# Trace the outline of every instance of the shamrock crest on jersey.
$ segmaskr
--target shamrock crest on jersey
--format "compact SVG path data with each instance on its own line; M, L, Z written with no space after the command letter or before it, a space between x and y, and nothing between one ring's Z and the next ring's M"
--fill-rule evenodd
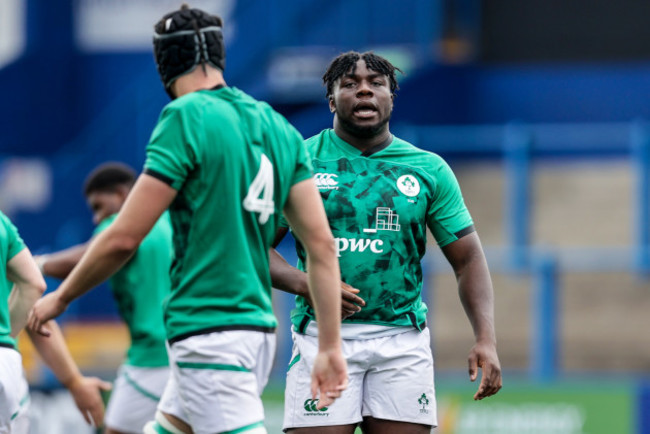
M420 185L418 181L414 176L410 175L403 175L397 179L396 185L399 191L403 194L409 197L414 197L418 195L420 191Z

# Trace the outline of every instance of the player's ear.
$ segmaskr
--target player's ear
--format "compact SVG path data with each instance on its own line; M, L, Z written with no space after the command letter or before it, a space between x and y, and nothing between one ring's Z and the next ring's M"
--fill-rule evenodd
M336 109L335 102L334 103L334 99L331 95L328 99L329 106L331 113L335 113Z

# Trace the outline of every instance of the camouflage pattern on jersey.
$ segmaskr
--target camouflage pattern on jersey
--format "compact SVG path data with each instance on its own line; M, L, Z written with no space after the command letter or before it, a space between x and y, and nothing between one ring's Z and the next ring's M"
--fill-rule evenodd
M426 250L426 226L430 227L438 243L443 246L455 240L455 234L472 225L472 220L464 204L455 177L444 161L437 155L420 150L396 137L387 148L369 156L362 156L360 152L340 139L330 129L306 141L312 157L316 183L321 193L331 229L335 237L343 280L361 291L359 295L368 304L359 312L344 321L350 323L361 323L394 326L412 326L420 330L425 326L427 307L421 300L422 276L421 262ZM297 297L297 307L292 313L292 321L297 331L302 332L315 315L302 297ZM298 242L299 267L304 269L305 250Z

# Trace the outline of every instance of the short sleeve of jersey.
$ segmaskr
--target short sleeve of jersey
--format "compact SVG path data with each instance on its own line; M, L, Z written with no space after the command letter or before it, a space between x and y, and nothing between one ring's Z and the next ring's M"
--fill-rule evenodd
M7 262L26 247L24 242L20 236L17 229L9 219L9 218L2 213L0 213L0 222L5 228L7 235Z
M444 160L440 159L435 169L434 176L435 187L433 203L429 208L427 212L427 224L439 246L442 247L458 239L463 230L467 229L473 225L473 221L464 202L458 182L454 174L449 166Z
M187 106L169 105L163 110L146 150L145 172L165 182L176 190L180 189L188 175L194 168L197 163L193 144L197 142L193 136L201 132L203 128L193 128L195 117L191 113L187 113Z
M298 145L298 153L295 170L291 186L294 185L313 176L313 169L311 159L304 143L300 135L296 130L296 134L300 137L300 142Z
M297 156L295 169L291 184L292 186L300 182L313 177L313 167L311 161L311 157L303 140L301 134L291 127L296 136L300 138L300 141L297 145ZM283 214L278 222L279 228L288 228L289 226L288 222Z

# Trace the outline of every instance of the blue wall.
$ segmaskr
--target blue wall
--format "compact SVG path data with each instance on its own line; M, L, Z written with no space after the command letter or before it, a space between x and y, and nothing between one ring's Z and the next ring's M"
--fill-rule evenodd
M467 64L458 66L440 64L437 48L442 32L442 2L413 0L391 1L270 0L265 2L237 1L232 21L236 26L235 38L228 41L226 81L272 103L307 137L330 125L332 120L318 80L330 58L343 51L373 48L389 54L405 71L395 104L393 122L426 125L504 123L514 120L525 122L598 122L629 121L639 117L650 118L650 106L646 100L650 92L650 61L634 63ZM0 101L0 157L21 156L43 158L52 168L52 199L46 207L38 212L18 211L12 216L32 250L40 252L63 248L87 239L93 227L80 190L84 177L96 165L107 160L121 160L138 169L143 165L144 148L160 110L168 100L160 84L151 52L90 53L79 51L74 40L74 2L28 1L27 6L27 49L20 59L0 71L3 95ZM287 51L316 55L315 79L299 98L291 92L277 92L268 69Z

